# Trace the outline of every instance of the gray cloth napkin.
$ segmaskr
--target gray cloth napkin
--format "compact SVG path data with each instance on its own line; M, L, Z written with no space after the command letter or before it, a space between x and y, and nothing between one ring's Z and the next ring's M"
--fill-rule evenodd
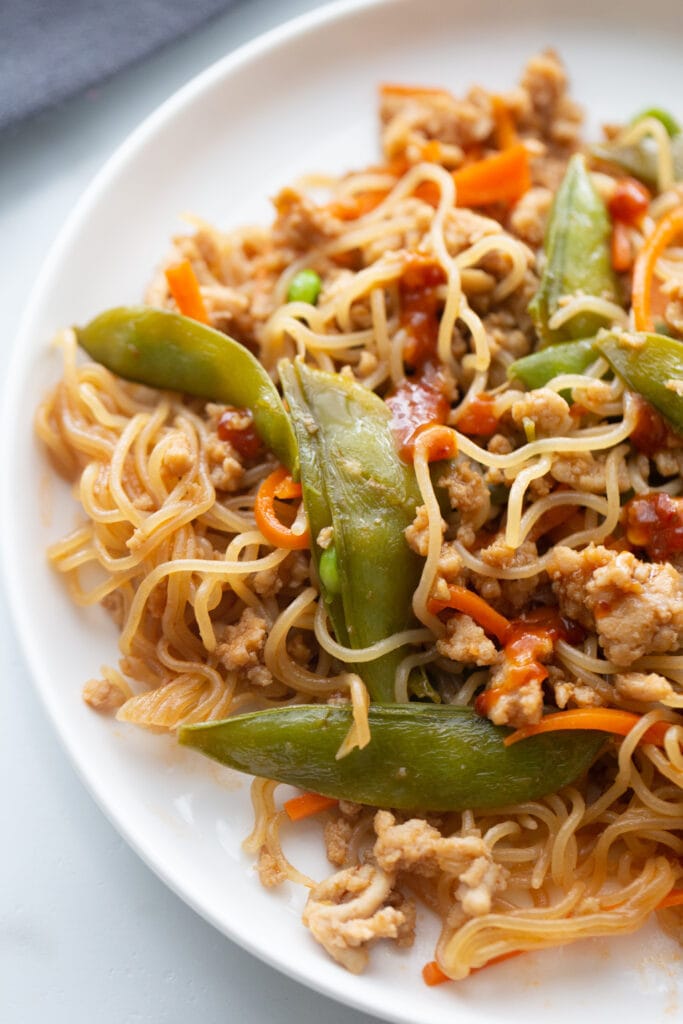
M0 0L0 129L61 101L112 75L164 45L188 33L233 4L236 0Z

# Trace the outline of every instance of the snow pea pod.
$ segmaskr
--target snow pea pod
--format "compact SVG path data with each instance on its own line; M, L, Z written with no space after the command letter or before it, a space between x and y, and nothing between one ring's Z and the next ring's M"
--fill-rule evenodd
M316 370L299 361L281 361L279 372L299 447L303 499L312 538L312 553L319 575L322 595L338 642L350 648L364 648L413 626L412 597L420 577L421 561L410 549L403 534L414 518L420 495L413 468L399 458L389 425L391 413L380 397L342 375ZM388 702L394 699L395 671L406 650L399 649L356 666L374 701ZM324 551L317 541L322 529L327 531L329 544Z
M628 387L642 396L666 418L676 432L683 435L683 396L678 389L683 384L683 342L664 335L653 333L638 333L611 332L599 334L594 345L626 383Z
M624 144L616 142L604 142L595 144L589 148L589 153L592 158L634 177L654 191L658 191L659 181L659 159L657 147L650 138L644 137L636 143ZM671 137L671 152L674 182L683 181L683 132Z
M618 290L610 256L611 224L606 206L593 184L582 155L576 154L570 161L564 178L556 194L547 225L544 243L546 262L539 288L528 307L542 345L589 337L604 325L604 318L592 313L577 314L557 329L551 329L549 323L560 308L560 299L584 295L617 300Z
M265 369L245 347L223 333L192 319L170 311L141 306L115 308L104 312L84 326L75 329L79 343L91 357L121 377L156 388L180 391L199 397L251 410L256 431L266 445L291 472L297 472L297 447L291 423L275 386Z
M594 347L594 339L582 339L576 341L559 343L539 350L517 360L508 367L507 375L510 380L519 380L530 389L541 388L556 376L567 374L580 374L599 357Z
M312 790L327 796L346 799L365 804L409 810L459 811L471 808L487 808L536 799L573 782L591 766L605 742L601 734L587 731L536 736L506 748L502 741L510 730L496 726L467 708L415 704L371 706L369 716L372 739L368 745L336 761L336 753L352 722L351 708L320 705L299 705L246 714L223 721L180 727L179 742L235 769Z

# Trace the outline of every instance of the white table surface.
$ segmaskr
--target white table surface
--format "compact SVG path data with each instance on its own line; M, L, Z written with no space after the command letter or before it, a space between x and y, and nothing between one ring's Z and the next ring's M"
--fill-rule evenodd
M9 619L6 595L0 588L0 807L4 808L0 833L0 1021L4 1024L142 1024L184 1024L244 1021L254 1024L357 1024L368 1019L298 985L244 952L202 920L163 885L125 844L89 796L60 746L33 687ZM201 70L242 43L277 24L318 5L314 0L247 0L196 33L93 90L0 135L0 237L2 244L0 357L3 381L18 324L40 265L63 221L96 171L134 127L165 98Z

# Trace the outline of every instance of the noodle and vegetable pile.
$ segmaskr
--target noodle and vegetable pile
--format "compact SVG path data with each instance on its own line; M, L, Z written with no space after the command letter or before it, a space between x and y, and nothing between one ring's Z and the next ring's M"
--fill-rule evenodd
M587 146L559 57L550 50L529 60L518 87L502 95L475 86L463 100L439 88L385 84L380 89L383 162L333 179L312 176L277 194L273 225L222 232L201 221L176 240L140 306L109 309L83 327L62 331L63 377L37 411L37 430L57 468L73 482L86 522L48 552L77 605L104 604L120 629L121 662L85 684L85 701L137 726L176 733L180 742L252 776L255 825L247 843L266 887L292 880L310 888L302 920L331 956L352 972L363 971L376 939L412 944L418 901L438 914L442 928L426 982L461 979L490 962L583 938L632 932L656 910L664 927L683 941L683 171L683 133L670 114L655 108L604 129L603 141ZM333 874L319 883L305 876L284 856L281 841L296 820L318 814ZM302 795L277 803L280 783L298 786Z

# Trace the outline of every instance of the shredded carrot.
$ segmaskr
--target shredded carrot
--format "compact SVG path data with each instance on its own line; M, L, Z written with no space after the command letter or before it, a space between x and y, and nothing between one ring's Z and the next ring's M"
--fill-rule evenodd
M422 976L425 983L430 986L435 986L450 981L455 980L446 975L436 961L431 961L424 966L422 972ZM472 968L468 977L497 964L516 957L522 954L525 950L514 950L494 957L479 967Z
M496 964L503 962L521 955L526 951L524 950L513 950L492 958L480 967L472 968L470 972L470 975L474 974Z
M605 708L578 708L545 715L537 724L522 727L505 738L504 744L508 746L531 736L555 731L572 730L581 730L602 731L625 737L641 719L641 715L619 709ZM672 722L660 721L649 727L640 742L663 746L665 734L672 725Z
M453 980L443 972L436 961L432 961L424 965L422 972L422 976L425 983L429 986L435 986Z
M287 473L276 485L274 489L274 496L279 500L290 500L296 498L301 498L302 494L302 487L299 482L295 482L291 476Z
M424 161L437 163L441 160L443 151L442 149L442 145L437 139L430 139L421 147L421 156Z
M183 315L207 324L210 322L194 270L189 260L185 260L166 269L165 274L170 290L179 312Z
M296 496L296 486L285 468L281 467L268 476L259 487L254 506L254 514L258 528L266 539L275 546L292 550L300 550L310 547L310 537L308 529L302 533L295 533L278 518L274 504L275 497Z
M683 889L672 889L658 904L656 910L665 909L670 907L683 906Z
M633 263L633 253L628 225L624 221L618 220L614 220L611 241L611 260L613 268L616 272L621 273L628 271L631 267Z
M503 644L511 624L509 620L497 612L482 598L477 594L463 587L451 585L449 589L450 595L448 600L431 599L428 603L428 610L433 614L437 614L448 607L467 614L487 632L492 634Z
M495 126L495 135L498 148L502 151L510 148L518 143L518 138L513 117L510 110L502 97L497 95L491 95L491 103Z
M358 193L357 195L350 199L330 204L327 209L331 215L343 221L349 221L358 219L376 208L388 195L388 189L377 189Z
M291 821L298 821L316 815L322 811L337 805L339 800L315 793L305 793L284 802L284 809Z
M649 331L653 328L652 305L652 293L654 281L654 274L657 262L667 248L683 230L683 205L679 205L661 218L653 231L644 242L635 260L633 272L632 303L636 331Z
M517 201L531 186L531 177L528 153L524 145L519 143L506 149L502 152L467 165L453 172L453 177L457 190L456 202L458 206L475 207L501 202L511 203Z
M418 85L411 85L399 83L382 83L379 88L380 96L389 96L409 98L418 98L421 96L439 96L450 97L451 93L443 88L437 87Z

